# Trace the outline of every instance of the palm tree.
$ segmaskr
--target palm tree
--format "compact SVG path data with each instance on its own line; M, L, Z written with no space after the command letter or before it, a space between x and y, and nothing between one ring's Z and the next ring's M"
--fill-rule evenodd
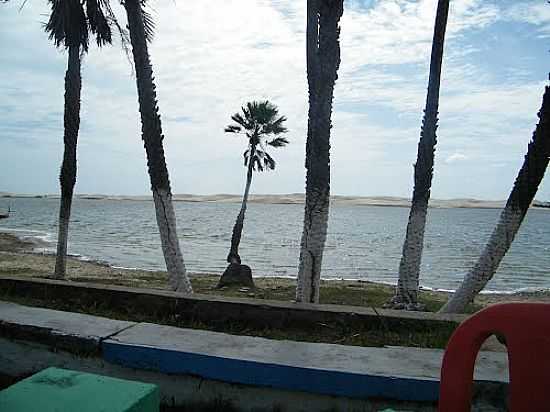
M232 231L231 246L226 261L231 264L241 264L241 259L238 250L242 233L249 192L252 180L253 171L274 170L276 163L267 151L267 145L277 148L285 146L289 143L285 137L274 137L287 132L287 128L283 125L287 119L283 116L279 116L277 107L268 101L252 101L242 108L242 114L236 112L231 118L236 124L228 125L224 131L228 133L244 134L248 140L248 146L244 153L244 164L247 168L247 178L241 208Z
M444 313L462 313L465 308L485 286L495 273L502 259L511 245L543 178L549 162L550 152L550 87L546 86L542 106L538 114L539 121L530 143L522 166L516 179L512 190L498 222L482 254L474 266L466 275L461 285L440 311Z
M402 255L399 267L399 277L395 295L389 305L394 308L413 310L421 308L418 302L419 274L423 248L423 243L428 205L433 174L434 155L436 142L436 133L438 117L439 93L445 34L449 7L449 0L439 0L436 15L431 55L429 82L420 140L418 146L417 161L414 167L414 187L411 206Z
M327 230L330 198L330 162L329 158L332 105L334 87L340 62L340 51L339 38L340 32L339 21L343 12L343 0L307 0L306 56L309 97L308 128L306 146L306 194L296 296L298 302L319 302L319 287L322 259Z
M71 0L49 0L51 7L51 14L44 29L56 46L68 49L68 60L65 81L64 126L64 152L60 175L61 197L60 201L57 252L54 274L55 278L64 278L66 274L66 260L69 222L70 218L73 192L76 181L77 162L76 157L77 144L80 121L81 67L81 53L88 52L89 32L95 33L97 43L100 47L112 41L111 25L118 25L107 1L95 0L87 0L83 2Z
M144 9L144 0L127 0L123 2L127 15L130 38L136 73L136 82L138 94L139 110L141 115L142 133L147 159L148 169L156 212L156 219L160 234L162 249L169 277L169 283L173 290L191 293L193 288L187 276L176 230L176 220L173 205L169 177L164 154L162 129L156 95L156 87L153 80L153 73L148 51L147 42L151 40L154 28L152 18Z

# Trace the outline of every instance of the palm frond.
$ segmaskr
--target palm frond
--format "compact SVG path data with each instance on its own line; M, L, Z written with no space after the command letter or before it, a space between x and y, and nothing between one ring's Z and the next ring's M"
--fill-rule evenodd
M282 116L272 122L269 122L264 125L262 129L262 134L272 134L277 135L283 133L285 133L289 130L282 124L288 119L284 116Z
M88 22L82 5L79 1L63 0L49 0L51 8L51 13L48 21L45 25L45 30L48 34L49 39L54 41L55 47L64 47L66 48L80 46L84 51L88 51Z
M244 166L248 166L248 162L252 162L252 169L256 171L263 171L262 160L259 151L257 150L254 151L254 155L252 157L250 156L251 152L251 148L250 147L243 153L244 161Z
M278 110L276 106L268 101L254 101L247 104L250 115L251 118L255 119L256 123L261 126L271 123L276 116L277 116Z
M277 107L268 101L252 101L241 107L241 113L237 113L231 116L232 120L241 125L244 129L248 131L265 135L270 134L278 134L287 132L287 128L282 124L287 120L285 116L281 116L277 118L278 111Z
M231 116L231 119L241 126L246 129L248 126L248 125L247 121L243 118L241 114L237 113L235 113L235 114Z
M238 124L234 125L229 125L223 130L226 132L237 133L241 133L242 129L250 131L252 126L250 122L239 113L236 113L230 117L236 123Z
M274 170L276 165L276 163L274 159L266 152L265 153L264 159L264 163L267 169Z
M130 40L128 30L121 25L111 7L110 0L98 0L103 9L106 14L107 19L110 27L115 29L119 36L121 46L132 67L130 52Z
M253 169L256 171L260 171L260 172L264 171L264 169L261 161L259 157L255 155L254 155L252 160L253 162Z
M245 118L251 122L252 122L257 119L256 118L255 108L256 102L247 102L246 107L247 108L242 107L242 110L245 115Z
M146 10L145 1L141 1L141 9L142 13L145 32L145 35L146 41L150 43L153 40L155 31L155 25L154 20L152 14L148 11Z
M255 156L261 161L262 161L265 155L265 152L260 149L256 148L255 152Z
M253 122L251 121L253 120L251 116L250 110L243 106L242 108L241 106L241 111L242 111L244 115L244 119L246 120L246 123L248 126L250 128Z
M111 25L102 8L103 1L99 0L86 0L86 15L87 13L89 27L91 32L96 35L96 41L98 46L101 46L112 43L112 36Z
M229 125L223 130L227 133L238 133L242 130L240 126L233 125Z
M273 147L282 147L288 144L289 142L286 138L282 137L278 137L268 142L267 143L267 144Z

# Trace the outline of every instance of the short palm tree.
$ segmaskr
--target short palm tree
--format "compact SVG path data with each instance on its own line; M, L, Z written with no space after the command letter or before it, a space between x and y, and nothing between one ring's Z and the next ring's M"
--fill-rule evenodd
M111 25L118 25L107 0L87 0L83 1L67 0L49 0L51 7L51 14L44 29L56 46L68 49L68 61L65 80L64 125L64 152L60 175L61 197L60 201L57 252L54 276L58 278L64 278L66 274L66 260L69 224L74 187L76 182L77 163L76 154L80 120L81 68L81 54L88 51L89 33L95 34L98 46L110 44L112 38Z
M136 83L138 94L139 109L141 117L142 133L147 159L148 169L156 213L156 218L161 240L162 249L169 277L169 282L172 289L178 291L192 293L192 287L187 275L177 235L175 214L172 201L172 196L168 172L164 154L162 129L152 69L149 56L147 42L152 39L154 28L152 17L144 10L145 0L125 0L123 4L126 11L136 75Z
M306 189L303 230L301 241L296 296L298 302L318 302L322 260L328 225L330 194L330 138L333 92L340 61L339 22L343 12L343 0L307 0L306 56L309 97L308 123L306 147Z
M233 228L230 251L227 257L227 263L241 264L241 260L238 250L242 233L249 192L254 171L275 170L276 162L267 151L268 146L276 148L283 147L289 143L287 139L278 135L286 133L287 129L284 125L286 116L279 116L277 107L268 101L252 101L242 108L242 113L237 113L230 117L235 123L226 127L225 132L245 135L248 141L248 146L244 153L244 164L247 168L247 178L241 208Z
M548 166L550 155L550 87L546 86L542 106L538 114L539 121L527 150L523 164L516 179L512 190L498 222L482 254L474 266L466 275L461 285L440 311L444 313L463 313L466 307L485 286L495 273L502 259L508 251L535 196Z
M449 6L449 0L438 0L431 55L428 90L420 140L418 146L417 160L414 169L414 187L412 201L400 265L398 283L395 294L389 306L398 309L409 309L413 310L421 308L418 302L419 276L422 254L427 212L432 180L437 127L440 83L445 34L446 30Z

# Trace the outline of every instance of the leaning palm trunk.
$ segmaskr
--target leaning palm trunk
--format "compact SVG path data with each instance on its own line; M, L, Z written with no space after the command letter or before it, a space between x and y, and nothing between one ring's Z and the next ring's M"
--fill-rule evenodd
M77 162L76 155L80 118L81 72L80 46L70 46L68 50L68 62L65 81L64 124L64 154L60 174L61 197L60 201L57 252L54 274L54 278L63 279L66 275L66 263L68 236L68 230L70 218L73 193L76 177Z
M323 254L327 231L330 199L330 161L329 157L332 104L334 86L340 61L339 28L338 24L343 12L343 0L308 0L307 9L307 70L309 94L308 129L306 148L306 194L296 297L298 302L319 302L319 288Z
M126 0L124 4L127 14L131 41L136 73L136 79L142 126L142 136L148 160L148 168L162 247L168 273L170 285L174 290L192 293L192 287L186 274L186 270L180 248L176 230L176 221L173 206L169 178L164 155L163 140L160 117L158 111L155 86L153 82L153 75L148 52L141 3L137 0Z
M439 0L437 11L432 45L429 80L428 90L420 140L418 146L417 161L414 168L414 187L412 201L403 249L402 256L399 267L399 277L395 295L391 304L394 308L418 309L419 273L420 269L427 212L433 173L434 156L435 146L437 142L436 136L441 70L449 4L449 0Z
M241 208L233 228L230 251L227 258L227 262L231 263L240 264L241 260L238 250L242 234L243 227L249 192L252 180L253 170L253 161L255 148L251 147L250 155L248 163L247 174L247 179L244 193Z
M534 197L543 178L549 162L550 152L550 87L546 86L542 106L538 115L540 119L531 141L528 146L528 150L504 209L501 214L499 221L492 234L481 256L473 268L468 272L459 288L440 311L444 313L462 313L465 308L485 286L495 273L502 259L508 251Z

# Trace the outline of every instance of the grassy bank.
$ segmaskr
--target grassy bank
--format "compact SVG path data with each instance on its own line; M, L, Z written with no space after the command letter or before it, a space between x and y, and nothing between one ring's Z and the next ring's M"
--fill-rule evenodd
M79 282L87 282L145 288L164 289L167 284L167 273L163 271L153 271L122 269L112 267L94 262L88 262L69 257L67 265L68 280ZM19 239L9 234L0 234L0 274L14 276L50 277L54 270L55 260L54 256L34 253L30 253L35 244ZM216 284L221 274L189 274L195 293L211 294L229 297L243 297L274 300L291 301L295 298L295 279L271 277L255 278L256 289L238 288L240 287L216 289ZM320 299L321 303L360 306L380 307L390 299L394 292L393 286L371 282L361 281L330 280L321 282ZM424 291L420 293L420 301L425 304L428 311L435 311L441 307L448 297L446 293Z
M368 346L396 345L443 348L453 328L442 330L390 330L382 325L367 325L354 329L342 324L315 324L305 329L276 329L267 324L263 328L251 327L245 322L224 323L213 320L206 323L172 316L157 317L140 312L139 308L133 307L125 311L114 311L102 302L85 303L69 297L63 299L44 301L13 295L6 291L0 291L0 299L14 301L24 304L85 313L126 320L153 322L175 326L197 328L244 335L262 336L271 338ZM121 269L71 258L67 263L68 281L156 289L164 289L167 283L167 272ZM229 288L215 289L220 274L190 274L195 293L232 297L286 301L294 301L296 283L294 279L269 277L255 279L256 288ZM0 234L0 275L47 278L52 275L55 262L54 256L28 252L34 245L10 235ZM380 308L394 293L393 286L363 281L330 280L321 282L320 303ZM489 303L505 300L548 300L548 294L491 295L481 295L469 309L474 311ZM429 311L437 311L448 298L448 294L442 292L420 291L420 300Z
M165 289L167 282L167 274L163 271L153 271L122 269L114 268L106 265L69 258L67 266L68 280L113 285L118 285L144 288ZM29 253L36 245L32 242L21 240L10 234L0 233L0 274L14 276L50 277L53 272L55 261L53 256L33 253ZM225 296L290 301L294 300L296 283L294 279L273 277L255 278L257 289L237 288L215 289L220 274L190 274L194 290L199 293ZM357 306L381 307L394 293L394 286L365 281L330 280L321 282L320 299L321 303ZM528 293L479 295L469 311L473 311L494 302L524 300L550 301L550 294L546 292L530 292ZM420 301L425 304L428 311L437 311L449 297L448 292L420 291ZM343 272L342 277L347 277Z

